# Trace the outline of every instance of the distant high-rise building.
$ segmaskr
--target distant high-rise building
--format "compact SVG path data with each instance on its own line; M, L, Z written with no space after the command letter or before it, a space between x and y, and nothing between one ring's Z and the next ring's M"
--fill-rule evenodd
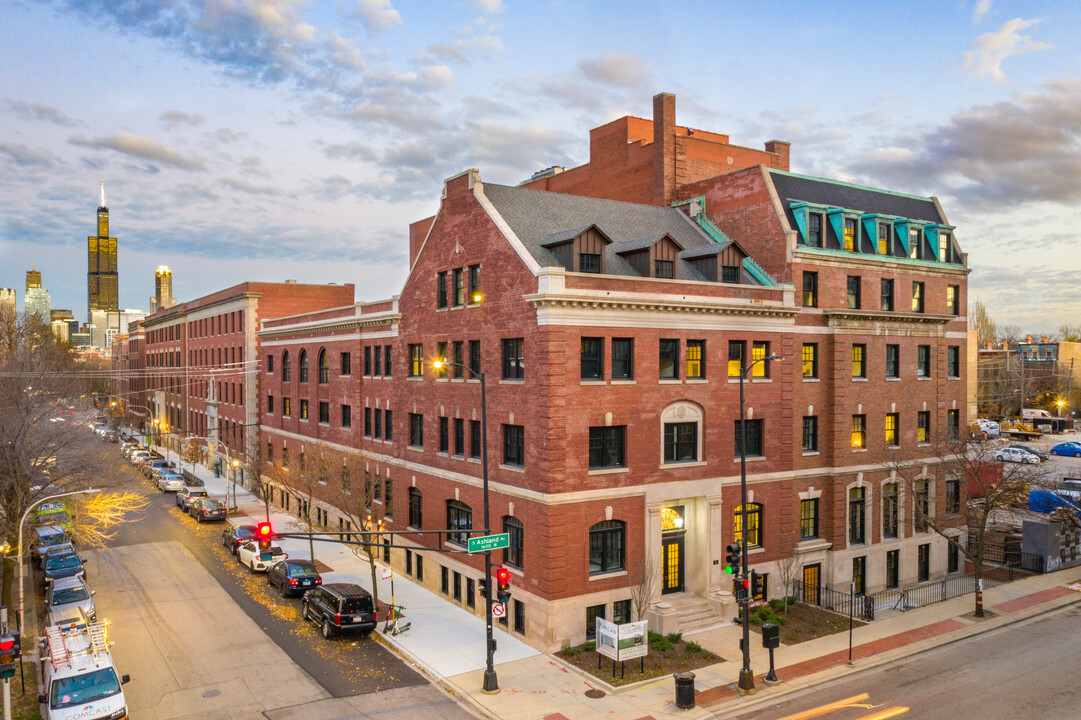
M109 236L109 211L107 205L103 179L102 178L99 205L97 215L97 234L88 238L88 322L95 322L91 319L93 311L104 311L108 313L119 313L117 258L117 239Z
M39 289L42 287L42 277L41 272L34 269L26 271L26 290Z
M74 313L69 309L64 309L54 308L50 310L50 320L54 322L58 320L66 321L70 321L74 319Z
M8 312L15 313L16 311L17 294L15 288L0 288L0 314L6 313Z
M150 299L150 314L153 314L160 309L167 309L176 305L176 301L172 293L172 272L168 267L163 265L158 267L155 274L155 296Z
M31 270L26 272L27 278L27 287L24 299L24 310L29 315L37 315L44 323L49 323L51 302L49 292L41 286L41 271Z

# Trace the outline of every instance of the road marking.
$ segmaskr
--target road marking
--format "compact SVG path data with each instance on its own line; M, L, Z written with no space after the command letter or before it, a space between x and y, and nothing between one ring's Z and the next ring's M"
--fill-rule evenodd
M874 706L859 703L870 698L868 693L863 693L849 698L781 718L780 720L808 720L822 716L844 708L853 707L858 707L870 709Z
M859 718L856 720L886 720L905 713L911 708L907 707L894 707L876 713Z

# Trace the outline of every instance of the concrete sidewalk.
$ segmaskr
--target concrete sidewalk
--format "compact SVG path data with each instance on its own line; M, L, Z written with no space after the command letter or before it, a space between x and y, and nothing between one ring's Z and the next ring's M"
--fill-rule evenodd
M697 708L682 711L676 707L674 682L671 676L617 689L521 642L496 624L496 666L501 692L492 696L481 692L484 658L484 621L400 575L394 578L394 602L403 606L412 628L397 637L381 634L381 639L424 670L452 694L481 714L507 720L593 720L600 717L633 720L721 717L778 700L781 695L984 632L1068 605L1081 603L1081 595L1066 586L1081 581L1081 568L1073 568L992 587L983 594L988 618L972 619L974 600L971 594L901 613L854 629L852 640L853 667L848 667L849 634L842 633L778 649L775 655L779 685L765 685L768 657L757 635L752 635L751 665L756 675L756 694L740 697L735 687L740 667L740 626L730 624L685 636L727 660L696 671ZM316 542L316 558L333 569L323 575L326 580L355 582L371 591L369 562L343 545ZM264 504L238 485L237 491L238 513L230 518L236 523L255 522L264 518ZM232 485L200 465L195 471L213 497L224 497ZM269 517L276 531L297 530L295 517L272 507ZM310 557L307 540L286 538L278 543L293 557ZM391 581L379 579L379 598L387 603L391 595ZM585 696L588 690L604 690L604 696L596 699Z

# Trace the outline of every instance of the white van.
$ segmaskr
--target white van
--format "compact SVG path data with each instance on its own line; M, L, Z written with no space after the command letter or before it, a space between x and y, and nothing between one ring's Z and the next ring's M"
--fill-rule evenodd
M42 657L44 669L44 692L38 696L41 716L44 720L126 720L128 716L125 698L121 686L130 680L129 676L118 677L108 650L107 627L105 621L63 629L58 626L47 627Z

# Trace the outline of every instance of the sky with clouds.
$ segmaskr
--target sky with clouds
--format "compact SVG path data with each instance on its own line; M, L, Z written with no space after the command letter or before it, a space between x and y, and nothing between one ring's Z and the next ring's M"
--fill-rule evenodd
M174 293L182 302L246 279L355 283L358 301L385 298L399 291L407 271L408 223L435 213L443 179L472 166L489 182L516 184L544 167L588 162L588 129L626 114L650 118L655 92L676 94L678 123L729 134L733 143L754 147L774 138L792 142L791 170L940 198L971 266L970 296L984 302L994 319L1040 334L1080 320L1081 260L1077 241L1081 218L1081 56L1076 40L1081 4L1069 0L912 2L549 1L474 0L0 0L0 25L9 29L0 57L0 286L24 289L24 270L37 266L56 306L86 317L86 236L94 232L100 177L105 177L113 234L119 238L120 306L146 309L158 264L174 269Z

